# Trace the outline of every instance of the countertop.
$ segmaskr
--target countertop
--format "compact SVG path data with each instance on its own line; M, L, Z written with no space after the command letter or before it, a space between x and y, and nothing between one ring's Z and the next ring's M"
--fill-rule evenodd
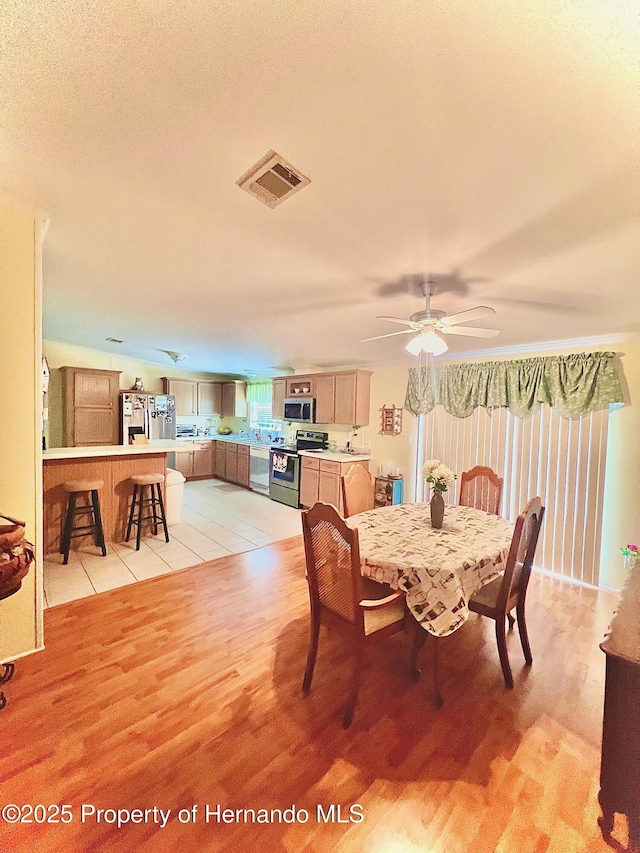
M43 461L60 459L89 458L113 456L143 455L162 452L169 452L184 448L183 443L176 440L153 440L149 444L131 445L116 445L81 447L69 447L51 448L43 451Z
M368 454L323 450L325 451L302 450L298 451L300 456L307 456L324 460L336 461L342 463L362 461L370 461L372 455Z

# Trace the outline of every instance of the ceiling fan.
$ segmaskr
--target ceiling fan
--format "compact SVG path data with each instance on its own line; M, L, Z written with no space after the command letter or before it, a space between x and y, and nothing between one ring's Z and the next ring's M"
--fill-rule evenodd
M496 313L494 309L486 306L478 306L449 316L444 311L430 308L430 299L437 288L431 281L431 287L425 287L425 295L426 305L425 309L414 313L407 319L383 315L376 318L406 325L410 328L365 339L361 342L375 340L403 334L417 334L405 348L415 356L423 352L439 355L447 350L448 346L441 335L459 335L483 338L492 338L499 334L498 330L465 326L460 324Z

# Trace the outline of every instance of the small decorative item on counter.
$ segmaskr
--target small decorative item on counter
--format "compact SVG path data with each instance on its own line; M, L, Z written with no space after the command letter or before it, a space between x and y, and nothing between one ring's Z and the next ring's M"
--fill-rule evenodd
M23 579L28 572L29 567L34 558L34 546L24 539L25 523L11 517L0 514L0 600L6 598L19 590Z
M444 501L442 493L447 490L449 485L453 484L456 478L456 474L438 460L427 460L422 467L422 473L428 483L432 485L432 497L430 503L430 510L432 527L439 529L442 527L444 515Z
M621 547L620 550L625 559L625 566L633 565L640 555L638 545L632 544L628 544L624 547Z
M135 381L131 389L131 390L136 391L143 392L144 388L143 381L141 377L136 377Z

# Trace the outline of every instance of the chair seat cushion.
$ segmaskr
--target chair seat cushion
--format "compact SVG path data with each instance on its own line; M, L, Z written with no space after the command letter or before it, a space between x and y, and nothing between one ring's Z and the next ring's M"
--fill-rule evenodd
M469 602L469 608L471 611L489 615L488 611L495 611L503 579L501 575L483 586L472 596Z
M403 620L406 608L406 604L404 596L403 596L393 602L376 610L370 611L365 610L364 615L365 635L369 635L389 625Z
M140 486L158 484L163 483L165 478L163 474L157 473L151 473L149 474L134 475L131 479L133 483Z
M104 485L104 481L99 479L94 480L77 480L65 481L63 484L63 488L67 493L76 492L83 492L96 490L100 490Z

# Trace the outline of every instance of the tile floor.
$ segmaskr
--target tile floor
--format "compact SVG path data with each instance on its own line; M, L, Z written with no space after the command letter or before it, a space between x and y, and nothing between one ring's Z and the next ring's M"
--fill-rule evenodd
M272 501L268 497L212 479L185 483L181 524L169 526L170 543L166 543L161 533L156 537L144 536L140 551L135 551L135 540L110 546L106 557L102 557L99 549L89 544L81 544L80 550L71 552L67 566L62 566L62 556L58 554L46 555L44 563L45 606L50 607L170 572L179 570L230 554L253 550L267 544L301 534L300 510Z

